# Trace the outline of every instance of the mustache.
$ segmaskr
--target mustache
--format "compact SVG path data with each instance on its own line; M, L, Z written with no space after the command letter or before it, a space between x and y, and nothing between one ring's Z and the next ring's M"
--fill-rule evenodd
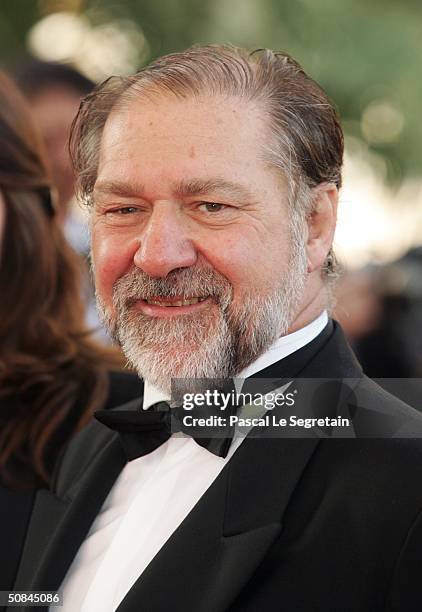
M231 284L223 275L208 267L192 267L172 270L165 278L153 278L141 270L134 270L116 281L113 291L113 300L118 308L122 306L127 308L137 301L151 299L155 297L187 299L191 297L213 297L224 307L228 307L232 298L233 288Z

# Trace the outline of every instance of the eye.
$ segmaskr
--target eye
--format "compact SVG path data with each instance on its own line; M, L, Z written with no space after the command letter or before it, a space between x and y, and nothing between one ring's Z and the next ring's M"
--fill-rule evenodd
M126 226L138 223L142 216L143 208L137 205L114 205L113 207L107 208L103 211L104 217L108 224L119 226Z
M225 209L226 205L218 203L210 202L204 202L200 204L198 208L205 211L205 212L212 213L216 213L221 211Z
M127 215L135 213L138 209L136 207L130 206L125 206L127 207L123 207L109 210L107 214Z

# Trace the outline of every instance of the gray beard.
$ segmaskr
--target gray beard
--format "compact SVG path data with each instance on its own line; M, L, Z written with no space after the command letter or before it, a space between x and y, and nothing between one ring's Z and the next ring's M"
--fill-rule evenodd
M186 268L172 271L166 278L152 278L140 270L135 270L116 281L113 293L113 301L116 316L110 315L101 298L97 296L98 305L106 325L114 338L120 345L129 363L140 376L167 393L171 394L171 379L226 379L237 375L255 360L279 337L287 333L302 296L306 277L306 253L303 245L295 244L293 248L287 271L277 280L269 293L265 295L255 295L252 290L244 296L240 305L232 303L232 287L226 278L209 267ZM212 295L213 304L194 315L184 315L163 319L146 315L133 306L136 301L153 297L202 296Z

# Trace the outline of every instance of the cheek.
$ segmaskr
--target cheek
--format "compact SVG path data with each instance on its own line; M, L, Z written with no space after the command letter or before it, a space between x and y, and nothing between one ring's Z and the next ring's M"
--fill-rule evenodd
M133 264L133 258L136 251L136 245L130 242L121 239L121 237L107 235L99 229L92 228L92 257L94 272L94 277L96 289L98 294L108 306L112 304L112 296L114 283L126 273L130 270Z
M265 280L266 270L266 262L263 256L263 249L259 243L246 236L239 235L234 237L226 238L224 241L210 246L206 253L203 251L205 256L214 269L221 274L226 277L233 287L234 295L241 295L249 291L254 287L260 287Z
M243 232L225 239L223 243L216 243L204 253L210 263L219 273L224 275L233 286L234 296L242 296L252 291L264 294L273 290L274 283L285 273L290 255L290 244L288 236L284 233L280 232L281 239L278 233L274 236L263 237L253 232Z

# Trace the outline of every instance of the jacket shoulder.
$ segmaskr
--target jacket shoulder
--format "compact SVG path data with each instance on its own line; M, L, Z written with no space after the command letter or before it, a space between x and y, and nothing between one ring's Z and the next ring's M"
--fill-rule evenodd
M52 492L60 496L60 492L65 491L85 470L92 462L98 454L102 452L107 444L109 444L118 435L106 427L93 418L88 425L75 435L63 452L61 457L56 465L51 482L51 488ZM113 409L118 410L131 410L138 407L140 400L137 398Z
M109 372L109 390L107 399L103 409L109 409L123 405L132 400L138 399L143 396L144 384L142 380L135 373L124 371L115 371L113 370Z
M422 438L422 412L410 406L384 389L365 375L356 386L349 404L353 404L354 416L354 421L358 426L357 435L366 433L366 438L370 435L375 438ZM368 431L362 429L363 423Z

